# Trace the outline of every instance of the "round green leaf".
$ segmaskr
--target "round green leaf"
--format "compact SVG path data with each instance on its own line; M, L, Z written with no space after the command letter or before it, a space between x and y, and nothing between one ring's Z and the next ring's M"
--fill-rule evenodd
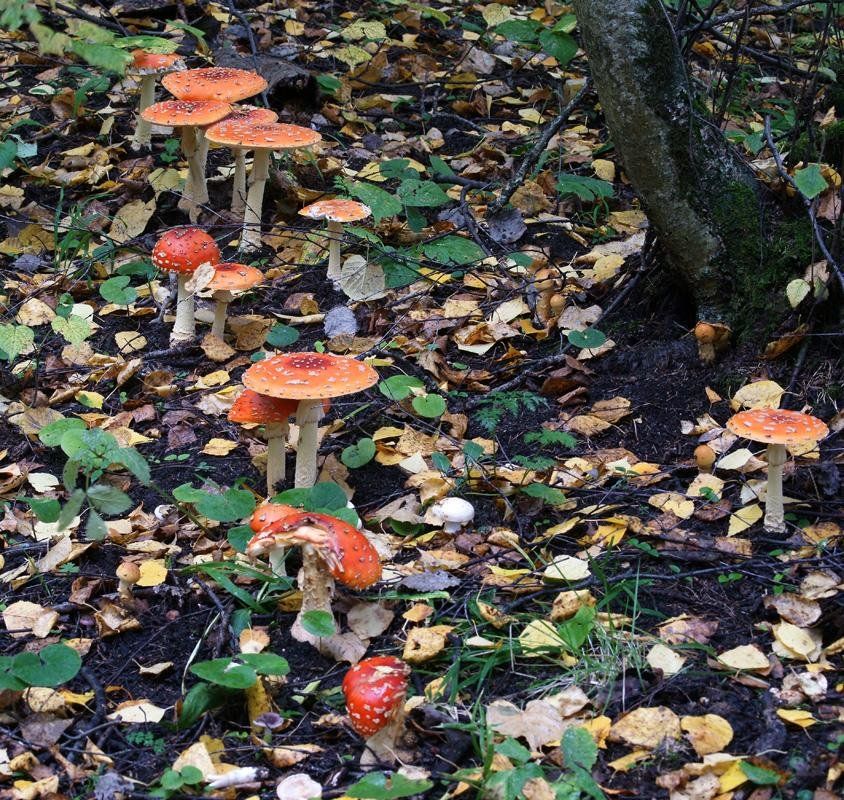
M376 447L374 441L370 438L367 437L360 439L356 444L345 447L341 454L341 460L344 465L352 469L361 467L368 463L374 458L376 451Z
M211 683L233 689L245 689L254 685L257 680L257 675L254 669L246 664L238 663L230 658L219 658L194 664L190 668L193 674Z
M185 784L192 785L198 784L204 780L204 775L200 769L191 765L187 765L180 770L181 779Z
M435 418L441 416L447 409L446 403L442 396L434 394L425 395L414 397L412 401L412 407L419 415L428 418Z
M298 341L300 334L294 327L283 324L276 324L268 333L266 337L266 343L277 348L283 348L291 345Z
M13 657L12 675L29 686L56 687L74 678L81 667L81 658L75 650L65 644L54 644L45 647L36 653L30 652L25 652Z
M384 380L379 382L378 387L379 391L387 398L394 401L399 401L405 399L412 393L412 389L420 389L424 388L424 382L418 378L408 375L401 374L389 377Z
M304 613L301 617L301 624L304 630L314 636L322 638L332 636L337 631L333 617L329 612L318 610L312 610Z
M249 516L255 509L255 497L249 490L230 488L221 494L215 494L208 492L202 492L202 496L195 501L196 510L204 516L217 521L228 522L239 520Z
M43 427L38 433L38 437L43 444L49 447L55 447L60 445L63 436L67 431L75 429L80 431L86 429L86 424L82 419L76 418L67 418L57 420Z
M602 346L606 341L606 335L602 332L593 328L588 328L582 331L571 331L567 334L569 342L576 347L587 349L592 349Z
M243 662L254 669L257 674L268 676L283 676L288 674L290 669L289 665L286 659L273 653L253 653L251 654L242 654L240 657Z
M118 305L128 305L134 302L137 298L137 291L130 284L131 278L127 275L118 275L108 279L101 284L99 290L101 296L108 302Z

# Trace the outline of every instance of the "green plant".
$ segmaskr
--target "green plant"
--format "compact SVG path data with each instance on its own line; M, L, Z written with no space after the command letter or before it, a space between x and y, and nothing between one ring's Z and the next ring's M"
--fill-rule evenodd
M204 781L203 773L196 767L188 765L179 770L167 769L160 778L157 785L150 792L150 796L168 799L176 797L185 790L189 790L192 794L198 790L198 786Z
M506 415L517 416L525 411L533 412L548 405L548 400L540 395L529 391L509 391L505 392L493 392L481 398L473 419L490 434L494 433Z
M81 668L81 658L73 648L63 644L48 645L37 652L23 652L13 656L0 656L0 689L20 691L30 687L56 687L74 678Z
M152 750L155 755L161 755L165 753L167 749L167 745L166 741L149 730L133 730L126 733L125 737L128 742L136 746Z

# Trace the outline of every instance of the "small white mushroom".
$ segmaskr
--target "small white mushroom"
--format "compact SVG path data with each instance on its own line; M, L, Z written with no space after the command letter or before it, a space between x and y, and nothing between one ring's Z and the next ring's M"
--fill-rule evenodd
M435 520L436 524L441 525L444 532L452 534L458 532L473 520L475 513L474 506L466 500L456 497L447 497L432 506L429 513L431 518Z

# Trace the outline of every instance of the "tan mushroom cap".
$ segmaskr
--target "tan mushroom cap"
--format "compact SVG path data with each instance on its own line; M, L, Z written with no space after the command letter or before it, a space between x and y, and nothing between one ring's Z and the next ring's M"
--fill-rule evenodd
M162 79L162 85L176 97L183 100L216 100L230 103L256 95L265 90L268 85L265 79L253 71L222 67L213 67L187 70L171 74Z
M263 282L264 276L261 270L254 267L234 262L225 262L214 265L215 274L207 286L211 290L226 291L244 291L252 288Z
M279 354L258 362L245 371L243 378L244 385L261 394L298 400L312 400L337 397L355 393L370 387L378 381L378 374L373 368L353 358L325 353L300 352Z
M168 70L181 61L181 57L174 53L167 54L150 52L141 49L137 49L130 52L133 58L132 69L136 71L153 72L157 73Z
M208 140L218 144L249 149L264 149L276 151L297 149L311 146L321 141L321 135L316 131L301 126L271 122L255 124L251 122L229 123L222 125L214 125L205 132Z
M829 434L828 427L818 418L801 412L779 409L759 408L741 412L728 419L726 426L731 432L746 439L761 443L789 445L807 441L819 441Z
M344 223L358 221L371 216L371 209L364 204L353 200L343 199L327 199L310 204L299 211L300 215L313 219L325 219L331 221Z
M201 126L210 125L225 117L230 112L230 104L216 101L194 101L172 100L154 103L144 110L141 115L143 119L153 124L175 127L190 126Z
M247 388L234 402L228 413L228 421L243 424L268 424L285 422L296 413L297 401L261 395Z

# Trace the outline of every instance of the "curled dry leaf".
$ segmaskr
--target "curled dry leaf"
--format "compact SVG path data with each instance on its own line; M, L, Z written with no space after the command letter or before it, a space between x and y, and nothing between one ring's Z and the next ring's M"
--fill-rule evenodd
M487 706L486 714L487 724L501 735L524 739L532 750L559 741L566 727L558 708L547 700L540 699L528 702L523 711L508 701L498 699Z
M406 661L411 664L423 663L437 656L445 649L447 641L447 635L453 630L453 626L442 625L427 627L417 627L409 629L402 657Z

